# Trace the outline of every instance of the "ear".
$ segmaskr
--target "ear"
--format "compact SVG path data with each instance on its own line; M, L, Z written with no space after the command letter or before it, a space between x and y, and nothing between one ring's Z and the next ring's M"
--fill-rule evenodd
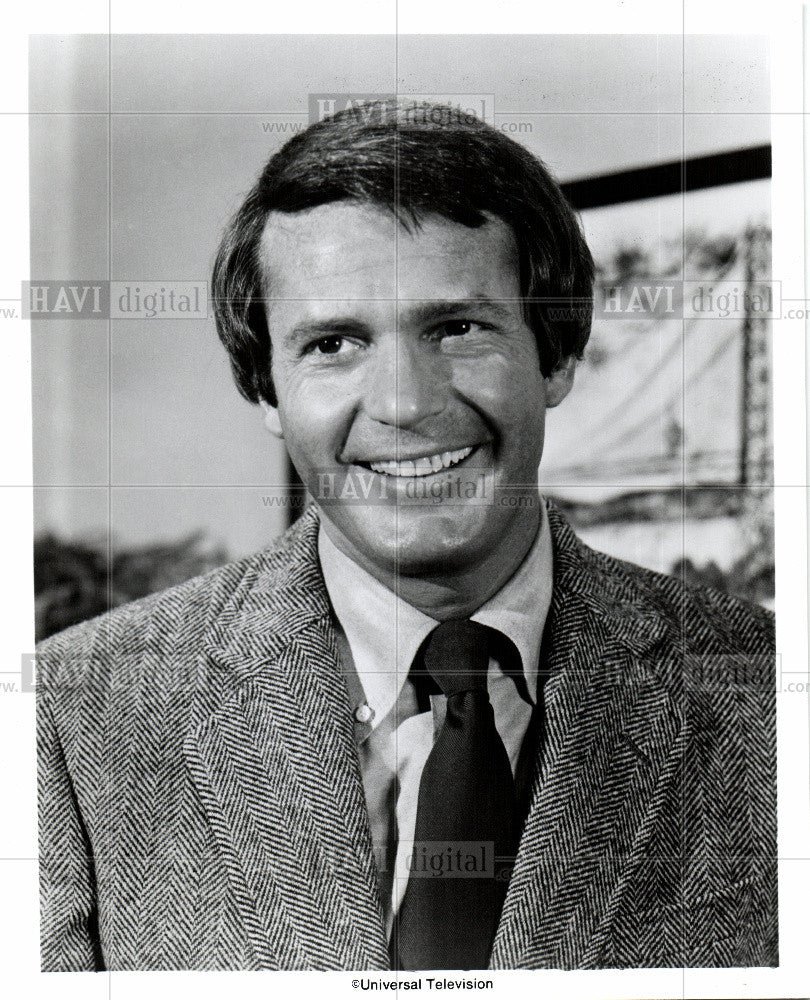
M547 408L555 407L564 400L573 386L575 370L577 359L575 355L570 355L562 360L557 368L545 379L546 389L546 404Z
M263 421L267 430L276 437L280 439L284 437L283 431L279 417L278 408L264 400L260 400L260 405L264 415Z

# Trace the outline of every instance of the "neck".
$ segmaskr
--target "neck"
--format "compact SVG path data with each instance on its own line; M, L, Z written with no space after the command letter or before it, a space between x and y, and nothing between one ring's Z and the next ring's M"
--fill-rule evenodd
M492 545L482 559L473 565L454 569L445 564L432 570L409 573L401 567L379 566L366 558L338 531L328 521L321 521L332 542L346 555L387 588L421 612L438 621L469 617L505 585L524 560L535 540L541 521L540 512L535 508L532 516L519 519L509 536Z

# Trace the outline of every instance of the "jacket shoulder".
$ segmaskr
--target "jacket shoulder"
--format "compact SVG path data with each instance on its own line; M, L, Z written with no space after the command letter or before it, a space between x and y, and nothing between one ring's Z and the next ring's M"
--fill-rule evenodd
M652 635L669 640L669 645L682 653L774 654L774 615L766 609L712 588L689 585L676 577L649 569L593 549L580 539L555 504L546 500L554 547L554 584L562 592L583 601L596 616L621 640L646 642Z
M271 590L275 579L283 578L296 557L296 542L302 528L297 524L265 550L228 563L167 589L115 608L101 615L70 627L38 643L36 653L38 687L51 681L60 686L70 679L71 669L84 670L92 663L94 673L108 673L135 655L143 657L179 654L197 649L209 625L217 619L246 580L262 575Z
M583 546L588 551L594 570L606 578L612 577L640 612L656 617L664 623L671 634L676 635L686 648L724 649L730 652L773 652L775 619L772 611L727 593L712 588L687 584L679 578L642 567Z

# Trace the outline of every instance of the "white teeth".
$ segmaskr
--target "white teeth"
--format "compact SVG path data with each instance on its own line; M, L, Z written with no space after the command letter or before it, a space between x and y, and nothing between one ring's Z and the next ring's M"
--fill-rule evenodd
M472 453L474 447L467 447L458 450L445 452L440 454L399 462L392 460L369 463L371 469L378 473L396 477L415 477L429 475L449 468L463 460Z

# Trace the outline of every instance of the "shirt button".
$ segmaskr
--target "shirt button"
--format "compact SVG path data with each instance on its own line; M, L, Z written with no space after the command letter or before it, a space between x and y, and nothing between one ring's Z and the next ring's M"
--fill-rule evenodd
M374 711L368 704L364 703L357 707L354 714L356 721L362 724L368 723L374 717Z

